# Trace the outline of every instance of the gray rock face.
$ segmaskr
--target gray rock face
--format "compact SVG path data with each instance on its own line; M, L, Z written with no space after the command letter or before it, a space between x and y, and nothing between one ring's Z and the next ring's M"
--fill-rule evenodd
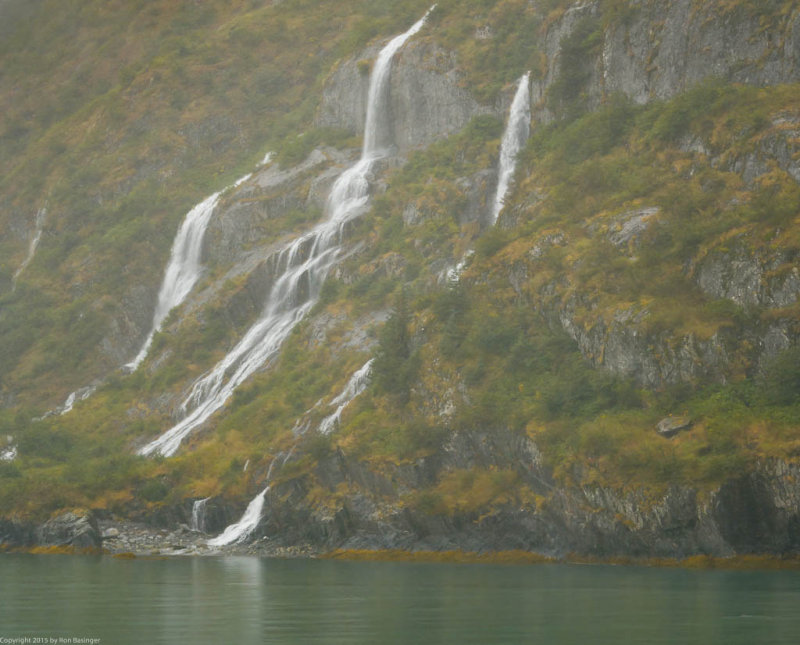
M296 166L284 169L274 162L224 198L210 220L203 243L203 261L213 265L227 266L242 259L254 246L276 241L276 234L268 228L270 222L292 211L319 216L323 209L329 185L342 170L341 166L351 160L346 154L327 148L315 150L302 162Z
M800 549L800 491L796 484L800 467L780 461L762 462L751 472L730 480L703 498L691 487L673 486L655 501L641 493L594 486L564 488L556 486L534 443L526 437L505 431L458 433L436 453L407 465L383 466L379 473L366 464L339 451L320 461L313 475L315 483L332 492L346 482L349 492L336 508L310 508L304 499L312 484L307 475L274 485L266 499L262 523L250 539L283 545L307 545L316 551L337 548L466 549L524 549L557 556L572 553L600 556L683 557L700 554L723 556L748 553L791 553ZM461 512L445 515L400 501L408 492L431 486L450 470L477 468L510 470L545 503L498 503L491 511Z
M660 209L656 207L650 207L626 212L616 218L611 229L608 234L608 240L618 248L635 248L638 244L641 237L649 227L654 217L658 214Z
M623 376L632 378L645 387L658 388L664 385L706 379L717 381L724 380L729 361L725 339L718 333L707 339L701 339L692 334L676 338L669 332L646 332L645 322L650 314L647 310L626 309L617 312L610 322L598 318L587 325L578 323L575 312L577 303L574 299L558 310L555 320L578 345L584 356L595 366Z
M743 179L748 188L753 188L759 178L766 174L776 166L790 175L795 181L800 182L800 122L794 117L782 116L773 120L771 130L759 140L755 150L730 158L712 158L712 165L738 173Z
M697 283L702 291L713 298L730 300L741 306L763 307L773 309L790 306L796 302L800 296L800 272L798 268L796 255L789 252L773 253L766 257L761 253L750 250L741 242L730 248L713 250L700 261L694 275Z
M373 61L384 44L370 46L357 57L341 61L328 78L324 86L321 104L314 123L320 127L342 128L354 133L363 133L366 116L367 97L369 85L369 75Z
M671 98L706 79L715 77L753 85L776 85L800 80L800 14L794 11L783 17L780 22L765 29L756 15L750 15L744 7L719 15L720 7L710 4L700 6L691 0L644 0L626 19L604 31L602 48L586 90L589 107L597 106L599 98L620 92L639 104ZM547 58L547 72L533 90L533 98L541 100L552 83L557 79L562 39L572 33L581 19L599 14L597 2L577 3L549 27L542 44ZM554 117L541 104L538 117L546 121Z
M96 519L90 513L79 515L71 512L67 512L52 519L37 528L35 532L36 542L41 545L52 546L72 546L78 548L89 548L100 547L101 539Z
M401 153L425 145L460 130L476 115L494 113L492 108L479 105L466 90L459 86L459 76L454 55L430 44L412 40L396 55L391 74L389 113L386 118L393 130L392 140ZM318 126L343 128L361 134L364 128L369 77L363 61L373 59L381 47L375 46L365 51L359 57L342 62L326 82L321 104L316 120Z
M486 224L491 210L491 201L496 189L497 179L497 172L493 169L490 170L481 170L469 177L460 178L456 183L465 196L465 206L459 212L459 224L463 225L474 222Z
M135 356L151 327L154 305L157 300L159 285L153 285L133 284L115 306L115 311L101 344L104 354L109 358L112 365L119 365L128 362Z

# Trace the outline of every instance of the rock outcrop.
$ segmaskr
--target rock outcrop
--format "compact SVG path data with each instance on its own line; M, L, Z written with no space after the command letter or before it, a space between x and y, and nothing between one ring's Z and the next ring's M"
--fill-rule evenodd
M72 512L66 512L48 521L36 528L35 533L35 540L38 545L49 546L70 546L78 548L95 548L100 546L101 538L96 519L92 513L85 513L79 514Z
M533 87L533 98L542 100L552 84L559 78L562 44L583 21L594 21L594 29L602 31L601 47L595 52L585 92L591 106L597 106L603 97L619 92L639 104L671 98L708 78L719 78L733 82L764 86L800 81L800 12L795 8L766 28L756 10L749 6L724 9L712 4L701 6L691 0L647 0L629 7L607 27L603 27L598 2L576 3L549 27L543 41L547 63L545 75ZM555 117L540 101L539 118L547 120Z
M392 71L389 110L385 117L392 130L394 143L401 153L430 144L436 140L459 131L475 116L482 114L502 114L499 109L480 105L459 83L460 74L453 54L425 41L411 41L396 57ZM343 128L359 134L363 133L367 98L369 62L380 49L374 46L357 57L341 62L326 82L321 104L316 120L318 126Z
M800 490L797 486L800 466L777 460L762 462L750 473L726 482L708 494L689 487L672 485L655 498L637 490L620 490L597 486L557 487L535 444L527 438L505 431L458 433L443 448L430 456L407 465L375 467L339 451L320 461L312 475L301 476L273 486L266 498L262 521L252 538L276 545L306 545L319 552L334 548L466 550L521 549L559 556L571 553L596 556L684 557L701 554L723 557L736 554L765 553L786 554L800 551ZM476 468L511 471L518 479L517 490L528 489L531 498L499 502L472 512L441 513L430 509L410 492L426 489L451 470ZM315 505L307 496L313 484L330 492L348 490L335 505Z

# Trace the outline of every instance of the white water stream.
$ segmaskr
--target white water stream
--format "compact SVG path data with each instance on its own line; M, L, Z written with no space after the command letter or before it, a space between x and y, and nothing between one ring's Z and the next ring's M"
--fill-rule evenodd
M369 383L372 364L374 359L370 359L364 366L354 373L348 382L344 390L330 402L330 406L337 406L336 410L331 414L322 419L318 428L318 432L326 435L331 433L339 423L343 410L359 395L365 390Z
M517 156L529 137L531 117L529 79L530 71L519 79L517 89L511 104L507 123L502 137L498 167L498 180L495 196L490 214L490 225L494 226L502 209L515 172ZM468 250L460 261L446 269L439 276L439 282L450 283L458 282L474 251Z
M241 519L237 522L226 527L223 533L207 542L208 546L217 547L224 546L243 541L248 536L254 531L260 520L266 493L270 490L268 485L250 502Z
M332 188L326 206L326 218L310 231L290 242L279 252L276 278L262 315L233 349L212 370L195 382L182 407L186 416L178 423L138 452L143 455L160 454L164 456L174 456L184 438L205 422L225 404L235 389L273 357L294 327L316 303L323 283L329 271L340 259L342 235L345 225L364 211L369 198L369 182L374 163L387 155L389 134L385 130L384 116L388 113L388 89L392 58L408 39L422 28L429 12L405 33L392 39L378 54L370 79L362 159L339 176Z
M200 532L205 532L205 508L207 503L212 497L208 497L198 500L193 503L191 525L192 530Z
M28 251L25 258L12 277L12 292L16 289L17 280L33 259L42 235L46 216L46 206L37 211L35 218L35 229L34 234L29 243Z
M529 72L520 78L515 96L512 102L506 127L502 138L498 171L498 183L491 216L491 225L495 223L502 209L515 171L517 155L525 144L529 136L531 114L530 107Z
M17 446L14 442L14 437L8 434L5 439L5 447L0 448L0 461L11 462L16 459L18 452Z
M233 184L211 195L191 209L187 214L173 242L170 258L162 281L150 331L142 347L136 357L123 367L131 372L135 371L148 354L154 336L160 329L162 324L171 310L183 302L200 276L202 267L201 262L202 244L208 224L222 194L231 187L237 187L251 177L250 173L239 179ZM270 157L269 153L262 163L267 163Z
M329 434L339 422L342 412L349 403L365 390L368 385L373 359L368 362L353 374L342 392L329 402L329 407L337 406L335 412L323 418L318 427L318 431L322 434ZM239 521L227 527L223 533L207 542L209 546L225 546L243 541L257 526L260 520L266 494L269 490L269 484L250 503ZM194 501L192 516L192 529L202 531L202 515L207 499ZM284 466L292 455L297 444L297 439L294 445L288 453L280 453L270 463L266 477L267 485L271 481L273 469L276 463L280 461Z
M95 391L97 386L86 386L73 392L68 396L59 413L59 414L64 415L71 411L76 403L88 399Z

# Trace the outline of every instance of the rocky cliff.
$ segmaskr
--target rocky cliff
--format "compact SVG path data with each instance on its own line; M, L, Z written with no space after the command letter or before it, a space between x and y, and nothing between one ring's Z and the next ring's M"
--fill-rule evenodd
M649 1L562 3L545 15L534 3L503 2L462 11L445 3L395 57L381 126L393 150L369 170L368 206L340 232L341 260L330 272L318 300L275 357L229 398L226 406L187 440L177 458L148 461L132 453L183 416L191 386L225 356L263 311L285 245L323 219L332 184L358 158L372 64L389 36L383 32L333 61L333 49L318 52L303 84L278 69L257 79L298 113L269 118L278 155L221 197L204 237L200 281L166 320L142 369L130 376L115 370L133 356L149 330L172 225L159 229L116 205L119 220L146 240L131 248L100 224L92 234L138 259L107 285L94 257L70 259L69 288L80 303L53 315L59 329L78 325L85 359L78 363L56 342L6 355L15 366L2 400L9 403L49 372L46 349L101 389L67 415L29 422L19 407L0 420L20 459L0 464L1 501L36 518L27 523L3 521L0 542L97 544L96 517L126 516L172 530L191 523L192 502L208 498L206 532L217 533L236 520L253 494L270 485L260 523L248 539L286 548L525 549L551 554L682 556L796 552L800 544L795 398L774 399L765 390L792 366L774 366L800 339L797 235L800 11L789 2L760 8L749 2ZM517 78L530 69L534 128L496 228L488 226L502 130ZM59 266L48 247L9 301L15 314L35 300L41 312L57 300L42 268ZM353 373L373 356L379 368L370 388L340 411L326 434L318 432ZM210 130L182 126L211 157L227 155L240 126L223 118ZM686 430L670 439L654 433L657 420L671 413L686 413ZM5 216L16 249L32 235L16 205ZM159 175L158 194L187 160L160 161L144 169ZM44 235L68 235L56 205L49 212ZM54 401L78 384L53 378L42 400ZM532 49L523 61L502 48L511 36ZM63 491L41 493L53 466L63 478ZM183 210L213 190L203 186L177 201ZM309 78L322 78L318 100L296 98L314 86ZM154 99L143 75L129 90ZM95 509L84 518L62 514L80 505ZM183 107L185 120L203 107L197 98ZM22 332L0 328L9 349ZM71 232L70 253L79 254L81 236ZM268 12L294 11L277 3Z
M672 486L657 494L587 485L567 488L554 481L533 441L504 432L455 434L441 452L407 465L378 470L339 451L324 458L310 475L276 486L267 498L265 514L256 536L278 545L305 544L316 550L349 549L467 550L471 551L524 549L556 556L578 553L604 557L625 555L680 558L700 554L724 557L736 554L795 552L800 546L800 500L797 487L798 466L778 461L761 462L755 470L706 493L688 487ZM450 471L474 476L477 467L514 479L499 500L490 506L440 513L434 499L417 497L409 504L409 492L426 489ZM324 507L307 508L307 495L312 486L321 486L332 494L342 488L360 491Z
M543 39L543 51L547 60L546 69L533 94L543 99L564 70L562 52L564 47L583 46L590 55L580 63L586 67L584 91L591 105L597 106L604 96L620 92L639 104L672 98L710 77L720 78L732 82L764 86L796 82L800 79L800 16L792 10L770 15L747 3L735 3L730 6L686 0L669 0L665 2L648 1L624 6L609 22L607 8L600 2L574 3L548 28ZM583 26L584 38L592 29L598 32L591 42L574 43L576 31ZM543 110L541 118L554 118L552 111Z

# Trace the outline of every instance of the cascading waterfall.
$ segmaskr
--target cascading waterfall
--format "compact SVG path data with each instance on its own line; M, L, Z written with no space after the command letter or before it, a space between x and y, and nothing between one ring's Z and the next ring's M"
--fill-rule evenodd
M510 109L507 125L501 142L497 189L491 215L491 225L495 223L501 211L514 174L517 155L527 141L530 131L530 100L529 81L530 71L521 77L518 83L518 87Z
M222 194L231 187L237 187L249 179L253 173L249 173L232 184L208 197L188 212L173 243L171 255L159 293L159 298L153 320L152 327L139 353L131 362L124 365L123 369L134 372L147 355L154 336L170 311L184 300L198 279L201 271L200 258L204 234L211 216ZM96 391L97 385L81 388L71 393L60 408L33 420L41 420L57 413L63 415L71 411L75 403L85 400ZM274 153L268 152L259 165L265 165L271 161ZM28 256L32 257L35 246L33 242ZM17 272L18 275L29 261L28 259ZM33 241L37 242L41 233L40 229ZM44 209L40 211L43 226ZM37 215L37 226L39 226L39 215Z
M79 389L71 393L67 398L60 411L61 416L71 411L76 403L85 400L95 392L97 386L88 386Z
M439 282L451 283L457 283L460 279L462 274L466 267L468 262L475 252L471 248L465 252L460 261L453 266L448 268L439 274Z
M266 494L270 490L268 485L250 502L241 519L237 523L227 526L223 533L207 542L209 546L216 547L225 546L243 541L254 531L260 520Z
M42 235L46 216L46 207L38 209L35 219L35 230L33 238L30 240L27 255L12 277L12 292L16 289L17 280L33 259Z
M230 187L226 187L203 200L188 212L173 242L170 258L162 281L150 331L142 347L136 357L123 367L131 372L135 371L147 356L155 334L159 331L163 322L171 310L183 301L197 281L202 269L201 260L202 244L208 224L222 194ZM252 175L248 174L236 181L231 187L238 187ZM261 164L267 163L271 157L269 153Z
M260 520L266 494L269 490L274 466L279 460L283 466L293 454L294 446L288 453L280 452L270 463L266 477L267 486L249 504L242 517L239 521L227 527L219 536L208 541L208 546L225 546L245 540L256 528Z
M340 421L341 415L344 409L358 396L365 390L369 383L369 379L371 374L371 369L374 359L370 359L364 366L354 373L348 382L344 390L330 402L330 406L337 406L335 412L323 418L318 427L318 432L326 435L333 431Z
M225 546L245 540L259 523L266 494L269 490L274 466L279 460L284 466L292 455L297 444L297 440L288 453L281 452L271 461L265 478L268 485L250 503L239 521L227 527L223 533L207 542L209 546ZM318 430L321 434L329 434L338 423L342 412L347 405L366 389L369 382L372 364L374 359L370 359L367 363L354 373L341 393L330 402L329 406L337 406L336 411L322 420L319 425ZM194 516L200 504L204 507L206 500L199 500L194 503L192 521L194 530L200 530Z
M262 315L233 349L208 373L196 381L183 404L184 418L162 435L139 450L139 454L171 456L177 451L184 438L207 420L225 404L235 389L273 357L294 327L316 303L323 283L329 271L340 259L342 234L346 224L362 213L368 201L369 181L374 162L388 155L390 134L385 131L384 115L388 112L388 86L392 58L408 39L420 30L431 10L403 34L392 39L379 53L370 78L364 139L361 159L338 177L331 190L326 206L327 217L310 231L289 243L278 254L277 275Z

